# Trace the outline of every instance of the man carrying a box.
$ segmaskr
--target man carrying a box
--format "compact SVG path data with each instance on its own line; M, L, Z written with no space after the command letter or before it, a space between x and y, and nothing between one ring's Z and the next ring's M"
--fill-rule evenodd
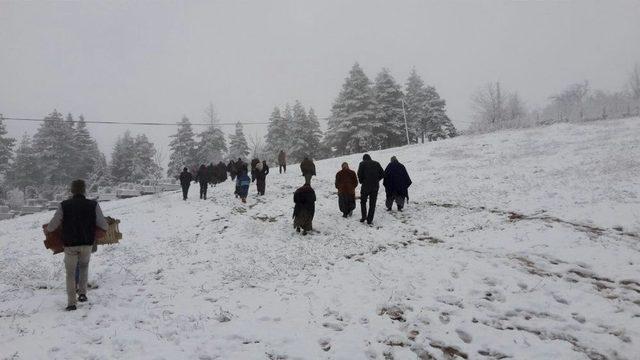
M92 247L95 241L95 234L96 226L107 232L108 226L98 202L85 198L85 182L81 180L74 180L71 184L72 198L64 201L59 205L53 217L47 226L47 231L52 232L62 225L62 240L64 244L64 262L66 270L66 283L68 302L67 311L76 310L76 285L78 294L77 301L83 302L87 301L87 290L88 268ZM75 273L77 267L79 267L79 283L76 284Z

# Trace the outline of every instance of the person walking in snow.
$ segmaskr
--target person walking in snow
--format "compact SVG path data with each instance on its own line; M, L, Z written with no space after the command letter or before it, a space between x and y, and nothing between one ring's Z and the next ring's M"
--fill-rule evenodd
M46 227L46 232L52 232L62 225L62 239L64 246L64 262L66 271L67 311L76 310L77 302L87 302L87 290L88 268L93 246L95 241L96 226L107 232L108 226L98 202L85 198L86 186L84 180L74 180L71 184L72 198L60 203L53 217ZM79 278L76 282L75 272L79 267Z
M316 170L315 165L311 159L307 156L305 156L303 160L300 164L300 168L303 176L304 176L306 184L310 184L311 178L316 175Z
M286 173L286 154L284 150L280 150L278 157L279 172L281 175L284 169L284 173Z
M379 189L379 183L384 177L384 171L379 163L372 160L370 154L364 154L362 163L360 162L357 174L361 185L360 196L361 212L362 216L360 222L364 223L365 221L371 226L374 216L377 197ZM367 212L367 199L369 202L369 208Z
M207 167L207 179L209 184L213 184L215 186L217 183L215 175L215 166L212 161Z
M251 182L250 178L247 174L246 163L245 166L241 171L237 178L236 183L236 190L237 194L241 199L242 203L246 203L246 200Z
M192 174L189 172L187 167L184 167L182 172L179 176L181 187L182 188L183 200L187 200L188 191L191 183L193 180Z
M343 168L336 173L335 182L335 186L338 190L338 200L339 208L345 218L352 215L352 213L355 208L355 190L358 185L358 179L356 173L350 169L347 163L343 162L341 167Z
M250 166L251 172L251 179L253 183L256 179L257 172L256 171L256 167L260 162L261 161L257 158L253 158L255 159L252 159L250 164L252 165Z
M402 211L406 199L408 199L408 189L412 182L404 165L399 162L395 156L393 156L390 162L385 169L383 185L385 187L386 197L386 207L388 211L391 211L394 200L396 203L398 211Z
M265 160L261 163L256 164L256 180L257 190L259 195L265 195L266 181L266 177L269 173L269 168Z
M314 190L309 183L305 183L304 185L296 190L294 194L294 200L293 225L297 232L302 231L302 235L307 235L308 232L313 230L312 223L315 211L315 207L316 195Z
M209 180L208 179L208 172L207 168L203 163L198 170L197 174L196 175L196 181L199 182L200 188L200 199L205 200L206 200L207 190Z
M233 159L232 160L231 159L226 167L226 170L231 178L232 181L234 181L237 175L236 169L236 165Z

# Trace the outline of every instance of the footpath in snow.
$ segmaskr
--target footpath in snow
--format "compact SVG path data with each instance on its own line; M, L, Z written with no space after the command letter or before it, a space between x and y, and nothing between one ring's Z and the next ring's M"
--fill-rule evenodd
M50 219L52 212L0 221L0 359L504 359L638 359L640 347L640 118L562 125L473 136L370 153L385 167L393 154L406 166L415 184L410 188L411 200L403 213L383 211L384 190L380 194L373 228L358 222L358 216L344 220L338 210L333 178L344 160L356 169L361 154L316 162L318 176L312 180L318 199L313 234L305 237L294 232L291 219L293 191L304 182L296 165L281 175L271 168L265 197L257 197L254 183L246 205L234 198L230 180L210 190L210 200L200 201L194 186L186 203L177 192L110 202L102 205L105 214L122 219L123 241L118 245L101 247L91 260L89 301L74 312L66 312L62 255L52 256L42 245L41 225Z

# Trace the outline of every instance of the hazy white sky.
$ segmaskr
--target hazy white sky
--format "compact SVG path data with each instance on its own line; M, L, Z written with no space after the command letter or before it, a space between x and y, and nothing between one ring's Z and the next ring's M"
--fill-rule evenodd
M203 109L212 100L223 122L265 122L274 106L298 99L322 116L326 116L353 62L358 61L372 80L382 67L389 67L397 80L403 84L412 66L446 98L450 116L458 127L465 128L470 122L469 97L484 82L500 80L507 89L517 90L529 105L538 105L570 83L589 79L594 88L621 90L633 64L640 61L640 1L556 1L516 2L494 1L256 1L114 2L0 2L0 114L17 117L43 117L55 108L62 112L83 113L88 120L107 120L177 122L185 114L194 122L203 121ZM90 128L107 154L117 136L126 130L126 126L94 125ZM173 128L130 127L133 133L145 132L161 148L165 148ZM11 135L18 137L25 132L33 133L38 125L6 122ZM246 126L246 133L264 133L264 127Z

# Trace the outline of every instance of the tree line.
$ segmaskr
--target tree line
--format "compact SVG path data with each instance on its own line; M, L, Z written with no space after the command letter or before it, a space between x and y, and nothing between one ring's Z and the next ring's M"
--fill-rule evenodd
M266 147L272 153L282 150L287 151L296 162L306 155L317 158L349 154L405 145L411 143L437 140L456 136L456 130L446 113L446 103L433 86L426 85L414 68L411 72L403 91L388 69L382 69L372 83L359 65L355 63L349 72L333 105L327 122L328 128L323 135L316 115L312 108L306 113L303 106L297 101L292 108L287 105L283 109L275 108L270 117L268 131L266 137Z
M144 134L134 136L128 131L118 138L113 148L111 160L108 164L105 157L99 149L96 141L89 132L84 116L80 115L77 120L69 113L65 118L59 111L55 110L46 116L34 135L30 136L26 134L22 137L15 150L16 140L8 137L5 125L0 116L0 176L3 192L13 187L23 191L30 187L35 192L49 193L61 187L66 187L72 180L77 178L99 180L101 184L107 184L121 182L134 182L149 178L156 178L161 171L155 147Z
M568 85L558 93L549 96L547 103L539 108L528 108L517 92L504 89L499 82L492 82L484 85L472 95L473 122L469 129L470 132L488 132L501 129L537 126L560 122L574 122L598 120L603 120L609 118L626 118L640 115L640 65L636 64L628 76L627 82L621 90L612 92L592 89L588 80Z

